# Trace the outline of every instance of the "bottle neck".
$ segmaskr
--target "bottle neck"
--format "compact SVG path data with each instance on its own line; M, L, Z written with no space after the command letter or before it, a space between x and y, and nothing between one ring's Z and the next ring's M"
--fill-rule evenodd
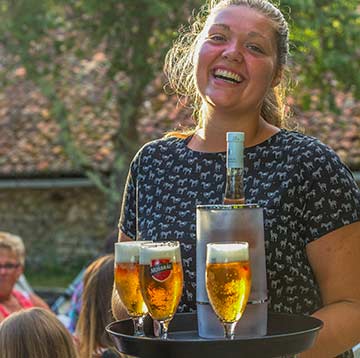
M237 168L228 168L226 178L226 185L224 199L224 204L245 204L245 198L243 182L243 169Z
M243 178L244 158L243 154L244 150L243 142L237 141L229 141L227 144L227 160L226 164L227 168L226 177L226 185L224 199L224 204L245 204L245 198L243 182Z

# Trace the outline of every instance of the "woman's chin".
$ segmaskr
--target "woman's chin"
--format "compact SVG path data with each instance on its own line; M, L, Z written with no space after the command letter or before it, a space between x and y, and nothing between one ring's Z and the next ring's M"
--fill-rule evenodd
M239 103L239 101L231 100L232 99L228 97L230 96L207 96L206 99L207 104L213 108L215 110L219 110L230 111L234 110Z

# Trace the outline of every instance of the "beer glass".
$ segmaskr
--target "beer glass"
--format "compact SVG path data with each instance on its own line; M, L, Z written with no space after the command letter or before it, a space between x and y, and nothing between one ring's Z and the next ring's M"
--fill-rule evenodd
M245 309L251 289L251 276L249 260L249 246L247 242L232 242L226 243L211 243L207 244L206 271L206 288L210 303L214 311L224 327L225 338L230 339L234 339L234 330L237 323L240 319Z
M175 313L181 298L183 287L183 273L181 259L180 245L178 241L164 242L142 245L140 251L140 281L141 291L150 316L159 323L159 338L166 339L169 324Z
M134 324L134 336L144 336L143 323L144 325L144 319L148 311L141 294L139 275L139 260L140 246L145 243L150 241L127 241L123 242L115 243L115 268L114 272L115 286L119 296Z

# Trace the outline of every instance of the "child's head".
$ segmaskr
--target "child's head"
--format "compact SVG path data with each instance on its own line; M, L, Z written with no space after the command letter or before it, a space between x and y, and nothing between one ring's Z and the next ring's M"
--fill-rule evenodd
M30 308L32 309L23 310L13 313L0 324L0 349L2 358L17 358L21 357L36 358L78 358L75 346L71 335L53 313L47 310L40 308Z

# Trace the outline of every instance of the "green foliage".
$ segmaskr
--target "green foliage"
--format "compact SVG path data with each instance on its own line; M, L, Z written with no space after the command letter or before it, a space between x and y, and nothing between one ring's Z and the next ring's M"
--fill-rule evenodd
M360 13L358 0L343 0L339 1L325 0L285 0L281 2L281 7L288 13L291 29L292 57L296 75L300 83L301 90L298 88L298 96L303 99L303 104L306 105L308 91L315 89L321 89L320 107L325 108L336 109L333 101L335 91L353 92L356 97L360 99L360 55L359 51L360 25Z
M79 271L66 272L65 274L63 271L47 272L43 270L36 272L27 272L26 275L28 281L31 285L33 289L45 288L50 289L57 289L62 288L64 289L68 287L76 276Z
M36 45L39 38L58 25L56 20L56 16L54 12L55 8L50 0L39 1L35 0L18 0L16 1L4 1L0 11L1 20L0 25L2 36L1 42L5 45L7 49L18 55L19 62L26 63L31 71L35 70L36 63L39 58L40 53L36 51L32 51ZM49 60L49 58L45 58L42 60Z
M55 261L51 265L45 264L41 268L37 269L33 269L30 267L27 268L25 272L27 279L33 288L45 287L48 288L66 288L70 284L85 265L89 264L90 260L85 260L80 263L76 265L70 266L61 264Z

